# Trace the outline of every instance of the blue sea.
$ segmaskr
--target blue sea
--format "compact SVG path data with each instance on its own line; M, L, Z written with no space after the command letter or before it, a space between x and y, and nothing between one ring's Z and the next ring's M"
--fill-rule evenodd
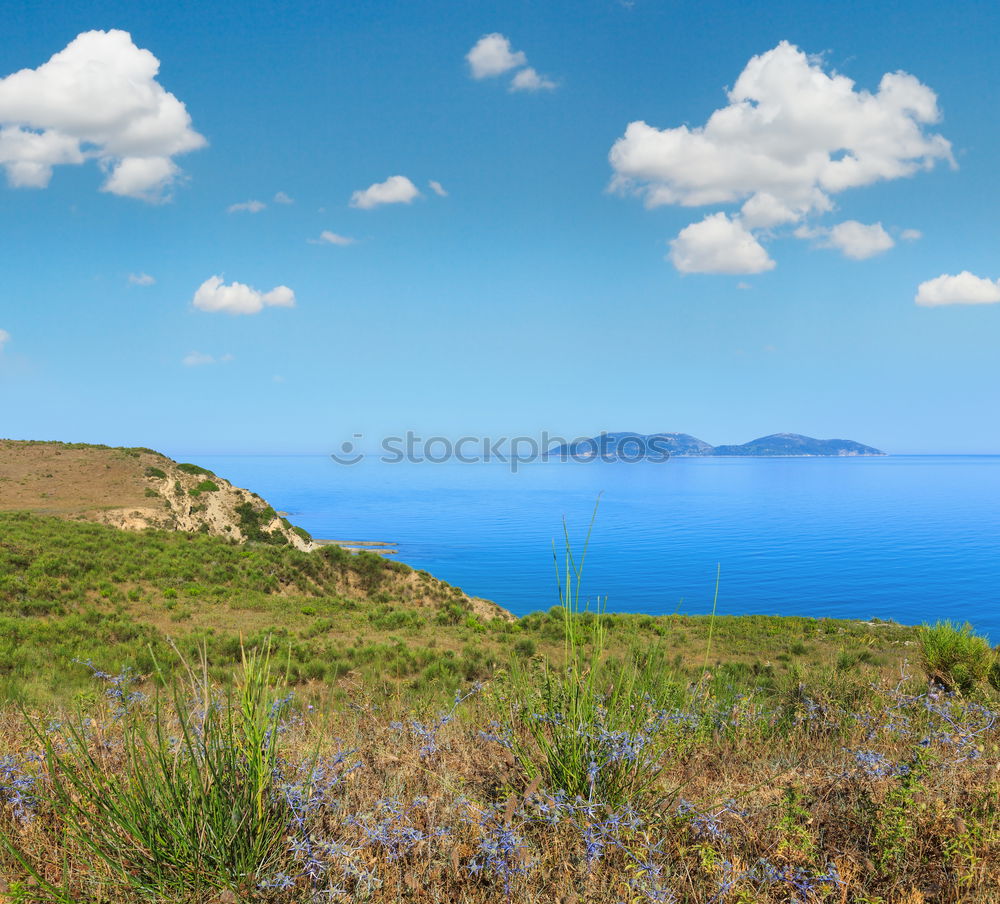
M753 613L883 619L916 624L946 618L968 622L1000 643L1000 456L898 456L863 458L674 458L667 462L545 461L521 465L515 474L502 463L385 463L372 456L353 466L338 465L326 456L194 456L190 458L237 484L254 490L319 539L388 541L398 545L398 559L521 614L558 604L552 542L562 549L564 520L576 548L581 547L597 498L601 497L585 568L584 595L614 611L656 614L711 612L717 568L722 569L718 611L733 614Z

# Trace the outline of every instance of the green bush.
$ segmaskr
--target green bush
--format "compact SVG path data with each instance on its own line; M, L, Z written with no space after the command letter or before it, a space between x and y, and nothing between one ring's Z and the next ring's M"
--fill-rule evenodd
M523 658L529 658L535 655L536 651L536 645L534 640L530 638L524 638L515 642L513 649L514 655Z
M259 511L249 501L236 506L235 511L239 518L241 530L246 540L274 545L288 545L288 538L279 530L269 531L264 529L264 525L269 524L276 516L274 509L269 507Z
M234 694L221 700L211 698L211 688L195 684L166 691L167 701L157 700L149 717L132 696L123 697L125 780L105 770L103 758L91 754L86 723L69 725L61 742L42 726L32 725L44 749L52 782L45 787L53 810L64 823L64 831L78 841L89 856L91 871L108 870L116 884L147 900L179 900L207 888L224 889L267 874L281 856L290 815L287 803L276 791L282 705L273 698L268 654L247 652Z
M185 473L193 475L203 475L211 477L215 476L214 472L199 466L189 463L181 463L177 465L178 469Z
M925 625L920 628L918 634L923 668L930 680L948 689L968 693L990 678L997 664L997 655L986 639L975 634L969 624L958 625L949 621L939 621L933 626Z
M162 469L150 466L145 469L145 476L149 478L164 479L168 476Z
M604 657L608 619L600 605L596 613L581 609L580 584L594 519L577 560L566 532L565 559L559 581L561 604L549 614L561 619L565 660L561 669L532 659L526 664L516 656L510 659L506 720L513 755L529 781L539 777L551 787L565 790L570 796L588 800L601 799L615 806L636 802L653 788L664 766L656 736L658 731L653 690L663 685L664 669L658 653L628 657L627 663L615 663ZM618 755L622 742L631 749L628 756Z

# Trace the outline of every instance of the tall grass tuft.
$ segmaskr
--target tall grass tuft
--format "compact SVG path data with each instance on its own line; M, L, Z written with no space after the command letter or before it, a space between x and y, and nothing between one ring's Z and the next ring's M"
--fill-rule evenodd
M61 738L35 728L44 743L54 810L63 814L68 830L88 859L90 871L145 898L167 900L198 889L249 888L275 864L290 818L284 800L272 791L279 760L280 721L284 701L273 700L270 652L244 651L242 667L234 688L222 696L211 693L205 666L200 675L188 668L188 682L177 682L153 700L151 714L135 709L122 714L121 744L109 750L96 743L86 721L68 727Z
M663 726L663 716L656 711L654 689L664 687L663 658L654 652L613 665L605 660L605 626L604 601L599 599L594 612L581 603L582 574L597 512L597 504L578 560L564 523L564 556L561 564L554 544L564 637L564 655L562 664L513 657L509 668L507 700L511 751L530 781L540 777L548 787L565 791L571 797L599 800L610 805L636 804L655 784L662 769L658 733Z
M992 678L997 666L997 654L990 646L986 639L975 634L969 624L961 625L948 621L940 621L933 625L924 625L919 630L918 636L923 667L929 679L951 690L957 690L964 694L972 692L985 681Z

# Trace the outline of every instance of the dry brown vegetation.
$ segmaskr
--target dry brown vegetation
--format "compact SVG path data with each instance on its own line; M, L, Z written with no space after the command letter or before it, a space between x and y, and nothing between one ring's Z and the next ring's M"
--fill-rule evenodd
M298 902L325 901L418 902L667 902L713 904L848 902L911 904L1000 901L1000 820L996 712L981 702L927 692L918 681L827 691L802 685L779 693L724 698L698 686L631 703L643 709L642 730L608 745L597 742L603 726L580 726L600 752L588 792L570 796L525 769L510 743L524 741L538 765L545 759L531 743L525 720L540 714L518 711L516 684L503 675L454 706L413 711L404 696L373 697L359 690L347 701L314 695L297 703L275 687L252 727L242 724L238 691L235 737L207 726L197 691L178 706L138 699L126 678L104 675L109 702L59 724L37 715L38 736L8 711L0 735L7 755L0 767L1 828L8 848L0 863L10 902ZM140 736L163 746L165 772L176 772L187 757L213 763L213 744L242 751L246 736L277 739L274 750L265 747L266 811L260 819L239 810L252 769L243 753L224 759L201 795L180 795L202 822L183 827L159 772L135 756ZM634 754L636 767L656 773L643 792L625 801L609 799L603 772ZM210 835L224 833L235 818L244 847L219 852ZM185 726L195 739L190 752L180 742ZM111 833L95 831L96 820L112 820ZM159 742L149 726L158 718L164 725Z

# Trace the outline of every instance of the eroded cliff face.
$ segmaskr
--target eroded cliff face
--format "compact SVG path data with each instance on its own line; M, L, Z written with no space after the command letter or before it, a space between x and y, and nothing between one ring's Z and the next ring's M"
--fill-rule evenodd
M237 542L256 541L284 544L306 551L313 549L314 545L306 532L279 516L267 502L252 492L232 485L229 481L210 473L192 473L171 460L165 460L160 465L152 466L145 476L146 486L156 496L143 494L148 505L115 508L100 513L95 520L123 529L136 530L155 528L207 533L232 539Z
M22 510L80 520L90 520L129 530L151 528L208 533L241 542L248 541L288 544L304 551L314 548L308 534L279 516L265 500L196 465L180 463L152 450L58 443L4 440L0 442L0 510Z

